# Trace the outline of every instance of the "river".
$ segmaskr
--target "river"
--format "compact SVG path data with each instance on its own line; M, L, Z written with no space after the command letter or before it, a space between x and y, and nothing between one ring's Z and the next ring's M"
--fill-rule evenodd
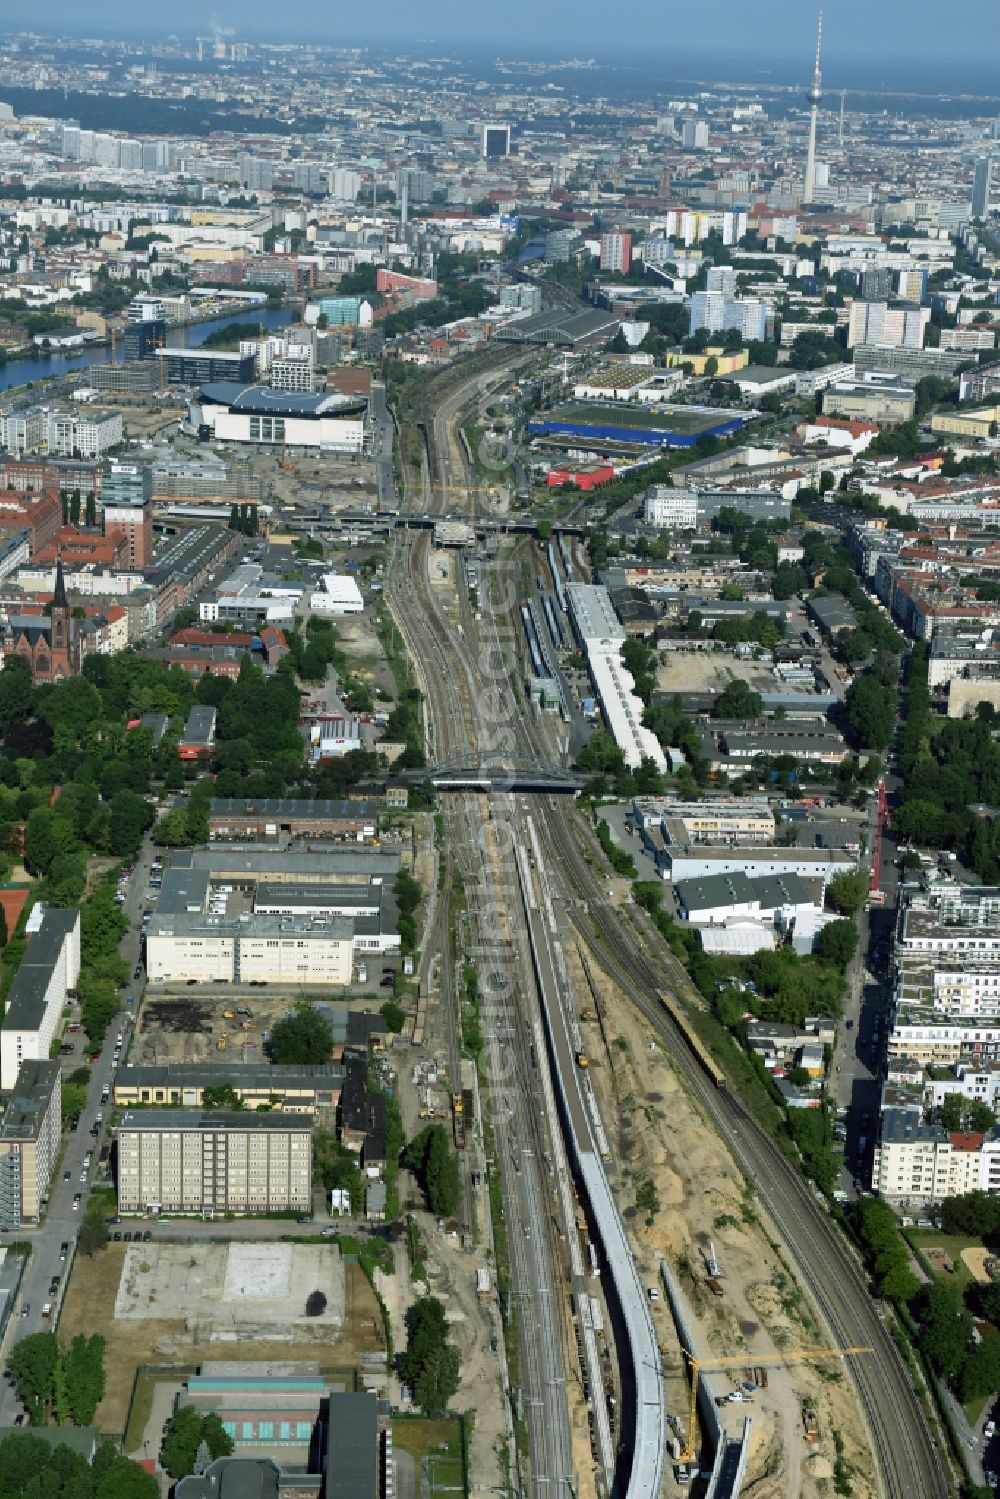
M109 344L86 348L79 356L71 358L57 352L10 360L0 368L0 392L29 382L76 372L91 365L111 362L111 349ZM271 331L286 326L292 319L293 309L286 307L251 307L229 316L167 329L168 344L195 347L203 343L210 333L235 323L252 323Z

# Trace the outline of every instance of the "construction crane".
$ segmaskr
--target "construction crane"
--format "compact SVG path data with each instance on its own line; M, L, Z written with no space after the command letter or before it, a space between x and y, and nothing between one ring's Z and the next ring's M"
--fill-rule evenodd
M697 1402L698 1376L701 1371L748 1365L760 1366L796 1362L810 1362L873 1353L872 1347L850 1346L833 1349L801 1349L762 1355L746 1353L736 1356L697 1360L686 1348L681 1350L688 1364L690 1383L687 1438L685 1449L675 1461L680 1464L693 1462L696 1452L697 1430Z

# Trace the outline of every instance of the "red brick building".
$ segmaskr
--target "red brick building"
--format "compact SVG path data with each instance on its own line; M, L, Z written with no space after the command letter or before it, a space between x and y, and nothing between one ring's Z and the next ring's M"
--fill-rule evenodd
M62 525L63 515L61 499L57 489L49 488L34 492L30 489L0 489L0 525L26 528L29 533L30 559L35 560L41 551L54 540Z

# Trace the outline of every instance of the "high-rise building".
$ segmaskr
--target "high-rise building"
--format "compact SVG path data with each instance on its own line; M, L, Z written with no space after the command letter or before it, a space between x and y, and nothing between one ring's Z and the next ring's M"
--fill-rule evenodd
M972 200L972 217L978 219L986 218L989 213L992 193L994 158L986 156L978 159L975 169Z
M683 149L700 151L708 149L709 139L708 126L705 121L695 120L685 120L682 126L681 141Z
M115 530L125 532L128 542L130 568L144 568L152 560L153 546L152 494L153 490L152 470L150 465L112 461L109 473L103 477L101 489L103 528L105 534Z
M330 197L341 202L355 202L362 189L364 182L363 174L355 170L343 168L331 168L328 173L328 189Z
M631 256L632 238L630 233L617 230L602 234L600 244L600 270L627 273L631 265Z
M119 164L122 170L137 171L142 171L142 144L138 139L126 139L119 140Z
M930 309L903 303L891 305L884 301L867 301L859 299L852 303L848 328L847 347L852 348L857 344L900 346L916 349L922 348L926 326L930 320Z
M734 267L726 266L711 266L708 270L706 280L706 290L711 291L720 291L727 297L735 297L737 273Z
M862 297L867 300L887 299L892 291L893 271L888 267L869 267L862 271L860 287Z
M735 298L728 296L721 290L696 291L692 298L689 331L692 336L701 329L714 333L732 330L739 331L746 342L763 341L766 337L771 310L768 302L753 298Z
M152 358L158 348L164 347L166 340L166 322L162 318L128 323L123 332L121 344L122 358L127 362L140 361Z
M250 192L269 191L273 188L273 165L271 161L249 154L240 157L239 169L241 184Z
M699 290L692 295L688 333L692 336L703 328L711 334L722 330L726 297L721 290Z
M490 160L506 157L511 154L511 129L510 125L484 124L482 130L482 155L484 159Z
M30 1059L22 1062L0 1128L0 1225L9 1230L27 1222L38 1222L58 1154L61 1138L61 1076L59 1060Z
M821 9L819 16L814 74L807 95L810 105L810 119L806 168L803 198L803 202L812 203L815 194L816 144L819 105L822 100L822 83L820 63L822 36L823 13Z
M900 271L896 289L899 296L904 301L921 304L926 300L928 292L928 270L924 268Z

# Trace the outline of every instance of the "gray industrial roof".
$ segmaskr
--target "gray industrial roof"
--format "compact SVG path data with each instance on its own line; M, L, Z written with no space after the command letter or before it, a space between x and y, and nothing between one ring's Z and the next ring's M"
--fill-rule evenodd
M211 817L235 816L239 817L312 818L322 819L378 817L381 810L379 803L362 800L342 800L275 798L213 798L210 803Z
M15 1085L0 1127L0 1139L35 1139L40 1132L41 1124L50 1105L53 1089L59 1075L60 1065L57 1060L26 1059L21 1062Z
M214 732L217 713L215 707L196 704L190 710L185 727L183 738L186 743L201 743L208 744Z
M397 853L348 845L338 845L300 852L257 845L214 843L210 847L176 853L171 857L171 867L183 864L212 871L215 878L245 876L253 879L291 875L326 881L361 875L381 878L392 877L399 869L401 856Z
M314 1122L312 1114L298 1114L193 1109L183 1110L165 1108L159 1109L126 1110L117 1127L119 1132L134 1130L158 1131L227 1130L260 1132L290 1130L311 1132Z
M207 898L210 884L210 873L206 870L170 866L164 872L156 906L156 914L161 916L203 912Z
M205 402L225 405L243 414L261 414L311 418L357 414L367 410L367 400L347 397L335 392L305 393L293 393L256 385L245 386L234 382L216 382L203 385L200 390L200 398Z
M374 1393L348 1393L332 1392L329 1399L329 1447L327 1465L327 1499L377 1499L379 1487L378 1406Z
M272 1087L277 1090L284 1088L321 1089L338 1090L342 1083L343 1069L340 1064L279 1065L231 1063L212 1063L190 1064L179 1063L171 1065L127 1065L118 1068L114 1086L124 1088L142 1087L179 1088L225 1087L238 1083L241 1088Z

